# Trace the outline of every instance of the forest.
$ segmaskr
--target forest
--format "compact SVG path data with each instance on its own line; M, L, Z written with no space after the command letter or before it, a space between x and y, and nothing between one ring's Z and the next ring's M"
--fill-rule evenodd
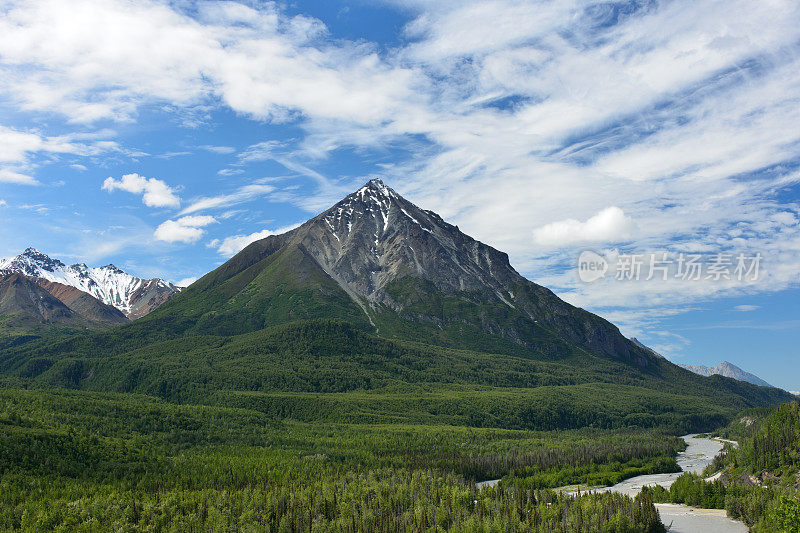
M557 360L502 353L486 353L379 337L341 320L319 319L292 322L232 336L160 334L136 323L97 334L64 334L7 340L0 347L0 530L121 531L580 531L663 532L650 492L634 498L620 495L562 495L552 489L572 485L610 485L635 475L679 471L674 456L686 446L676 435L722 427L741 410L782 402L786 393L726 379L694 377L666 362L644 371L627 363L586 353L567 355ZM476 482L503 478L498 487L477 489Z
M674 455L683 441L653 430L620 430L522 431L481 428L395 424L335 424L279 420L249 409L171 404L158 399L130 394L5 389L0 394L0 529L76 531L175 531L198 530L229 531L401 531L440 530L479 531L500 530L553 531L664 531L648 495L633 499L618 495L586 495L570 498L546 489L589 478L604 482L639 473L675 470ZM474 481L505 475L501 487L478 490Z

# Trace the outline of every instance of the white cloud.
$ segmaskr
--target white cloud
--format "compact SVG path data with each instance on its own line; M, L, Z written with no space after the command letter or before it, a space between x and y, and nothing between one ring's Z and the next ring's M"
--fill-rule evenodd
M738 305L734 307L734 310L741 312L747 312L754 311L760 308L760 306L755 305L743 304L742 305Z
M234 192L211 197L203 197L194 200L179 213L182 215L193 213L198 211L223 207L227 207L245 202L267 195L275 190L274 186L268 184L258 183L253 183L239 188Z
M46 143L45 139L36 134L15 130L0 126L0 163L21 162L25 160L28 153L41 150L45 147Z
M0 182L9 183L28 185L34 185L38 183L34 177L11 170L7 168L0 168Z
M630 238L634 225L633 220L625 214L623 210L616 206L612 206L602 210L584 222L573 219L568 219L548 224L534 230L533 235L535 243L544 246L562 246L585 242L599 242L603 243L614 242Z
M103 183L102 189L111 192L117 189L129 192L135 194L143 194L142 202L149 207L180 207L180 199L175 192L175 189L167 185L164 181L154 178L147 178L133 173L124 175L119 181L109 176Z
M165 102L182 107L218 100L243 114L266 120L288 120L298 111L309 116L352 120L362 123L379 123L401 100L414 97L408 89L413 74L409 70L387 67L369 45L343 42L328 46L322 37L326 30L319 21L303 16L286 16L271 1L252 6L236 3L200 3L187 10L151 0L142 2L75 0L66 4L57 0L33 0L10 5L0 20L0 70L4 75L0 85L22 109L58 111L74 122L91 122L106 118L130 121L138 105L150 102Z
M253 242L257 241L272 235L278 235L289 231L299 226L301 224L296 224L287 226L274 230L267 229L247 235L234 235L221 240L215 240L208 244L215 247L220 254L229 257L234 255Z
M197 275L192 277L187 277L179 280L175 282L176 286L184 288L187 287L196 281L198 279Z
M239 168L233 169L235 168L226 168L218 171L217 174L223 176L233 176L238 175L244 173L244 170Z
M210 224L217 222L215 218L211 216L185 216L175 220L167 220L157 227L154 234L155 239L167 242L173 242L192 243L197 241L203 236L204 232L202 228Z
M221 155L232 154L237 150L235 148L228 146L206 145L202 145L197 148L199 148L209 152Z
M46 161L56 159L59 154L70 154L82 156L94 156L105 152L121 150L116 142L105 140L112 133L104 130L93 133L76 133L51 137L47 137L35 132L18 130L0 125L0 182L23 184L34 184L38 181L30 175L31 171L37 167L42 159ZM80 167L85 170L84 165L72 165L74 169Z
M250 146L237 156L242 163L267 161L273 159L277 149L278 150L285 145L283 143L276 141L264 141Z

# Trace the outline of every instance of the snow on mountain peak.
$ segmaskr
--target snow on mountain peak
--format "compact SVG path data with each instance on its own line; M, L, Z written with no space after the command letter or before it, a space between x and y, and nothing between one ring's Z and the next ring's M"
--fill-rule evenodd
M93 296L102 302L115 307L127 315L131 315L138 302L147 291L142 290L160 279L149 280L130 275L112 264L101 267L93 268L81 263L68 266L59 260L51 258L47 255L33 248L27 248L22 254L10 259L0 260L0 273L18 272L32 277L36 277L74 287ZM180 290L171 284L162 284L154 284L168 294L159 300L159 304ZM153 294L147 294L147 298L153 299Z
M355 194L363 198L366 195L373 195L373 199L376 192L379 196L390 198L396 198L400 196L392 189L384 184L382 180L378 178L373 178L359 190Z

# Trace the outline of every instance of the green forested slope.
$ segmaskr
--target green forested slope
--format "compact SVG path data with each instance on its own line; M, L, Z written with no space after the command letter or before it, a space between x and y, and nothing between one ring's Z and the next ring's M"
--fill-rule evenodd
M101 342L77 336L60 342L31 342L5 349L0 358L0 368L6 383L40 388L55 387L149 394L175 402L249 406L278 417L308 420L405 421L513 428L642 427L669 427L676 431L701 430L721 425L740 409L783 401L785 393L719 377L704 378L675 368L665 360L654 375L606 358L578 354L555 361L508 355L483 353L381 339L352 324L335 320L312 320L284 324L237 336L191 335L156 341L134 348L136 339L124 336L140 324L96 335Z
M431 212L421 210L378 181L372 181L340 203L292 231L257 241L143 318L105 332L0 341L0 381L16 386L141 393L176 402L230 405L248 401L274 416L321 420L399 420L512 428L668 427L673 430L708 429L724 424L739 410L789 401L789 393L717 377L702 378L627 340L611 322L565 303L549 290L524 278L511 267L507 255L467 236Z

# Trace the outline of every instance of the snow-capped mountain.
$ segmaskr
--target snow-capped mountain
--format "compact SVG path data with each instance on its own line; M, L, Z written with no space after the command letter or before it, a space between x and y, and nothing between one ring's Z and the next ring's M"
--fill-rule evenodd
M707 377L713 375L720 375L762 386L772 386L764 380L755 375L745 371L729 362L725 361L714 367L698 365L679 365L684 368L693 372Z
M133 276L111 264L101 267L89 267L84 264L68 265L33 248L28 248L20 255L7 259L0 259L0 273L19 273L74 287L93 296L102 302L118 309L131 319L138 318L145 315L179 292L180 288L158 278L148 280Z

